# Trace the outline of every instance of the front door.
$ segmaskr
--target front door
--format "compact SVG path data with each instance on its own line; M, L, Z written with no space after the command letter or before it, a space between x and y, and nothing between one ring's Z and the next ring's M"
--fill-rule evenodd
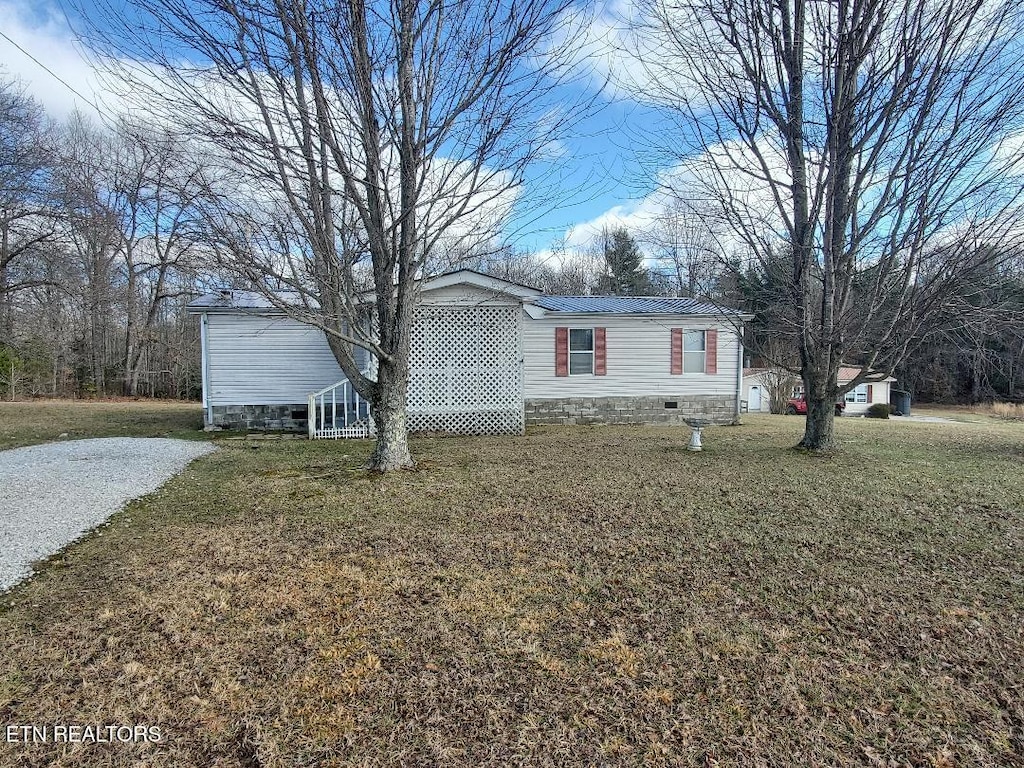
M748 403L748 411L761 411L761 391L759 385L752 385L749 390Z

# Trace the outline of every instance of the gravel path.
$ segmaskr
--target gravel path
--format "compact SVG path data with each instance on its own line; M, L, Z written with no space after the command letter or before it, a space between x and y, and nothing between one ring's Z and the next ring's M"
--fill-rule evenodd
M0 593L30 575L32 562L49 557L122 508L130 500L154 491L194 459L215 449L210 443L158 438L99 438L54 443L0 451Z

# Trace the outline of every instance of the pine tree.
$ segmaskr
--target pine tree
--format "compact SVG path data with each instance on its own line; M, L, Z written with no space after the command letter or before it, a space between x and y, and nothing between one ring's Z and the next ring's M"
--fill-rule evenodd
M601 245L608 272L602 279L600 286L602 292L614 295L649 295L652 291L650 276L643 263L643 255L634 239L625 228L618 228L610 232L606 231L601 234Z

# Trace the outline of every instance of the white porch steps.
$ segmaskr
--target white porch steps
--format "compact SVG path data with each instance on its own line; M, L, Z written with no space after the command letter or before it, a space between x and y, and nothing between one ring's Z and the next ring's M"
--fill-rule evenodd
M369 413L369 403L358 394L347 379L326 387L308 396L308 439L330 439L365 438L374 435L374 425Z

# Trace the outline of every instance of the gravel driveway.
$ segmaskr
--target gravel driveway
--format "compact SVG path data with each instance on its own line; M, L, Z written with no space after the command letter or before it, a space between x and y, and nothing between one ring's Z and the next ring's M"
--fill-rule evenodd
M30 574L32 562L51 556L123 507L127 502L155 490L194 459L215 449L210 443L158 438L99 438L54 443L0 451L0 593Z

